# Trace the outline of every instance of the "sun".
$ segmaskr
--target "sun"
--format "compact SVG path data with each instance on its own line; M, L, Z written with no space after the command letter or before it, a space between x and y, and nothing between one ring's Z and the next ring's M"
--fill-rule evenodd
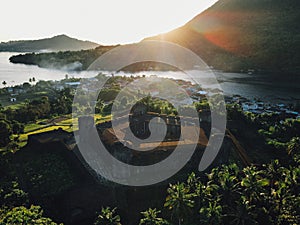
M142 0L128 0L124 1L118 0L112 0L108 1L102 0L91 0L79 1L63 0L65 1L53 0L38 1L36 0L18 1L17 6L15 1L4 0L0 3L4 10L0 13L0 24L1 28L0 41L43 38L53 36L59 34L64 34L81 39L94 41L103 44L118 44L131 43L140 41L144 38L167 32L183 25L195 16L216 2L216 0L208 0L204 1L194 0L183 1L165 0Z

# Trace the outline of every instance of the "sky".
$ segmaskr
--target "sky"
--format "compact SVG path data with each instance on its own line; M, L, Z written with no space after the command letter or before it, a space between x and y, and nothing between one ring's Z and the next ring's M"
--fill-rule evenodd
M1 0L0 27L0 41L35 39L50 37L56 35L63 34L80 39L93 41L102 44L121 44L138 42L144 38L167 32L183 25L194 17L217 1L218 0L86 0L82 1L72 0Z

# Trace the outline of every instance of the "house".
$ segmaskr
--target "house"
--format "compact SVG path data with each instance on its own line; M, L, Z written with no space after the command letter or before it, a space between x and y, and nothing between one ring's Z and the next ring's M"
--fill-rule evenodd
M258 105L255 103L242 103L242 107L243 111L256 110L258 109Z
M81 84L81 82L67 82L66 81L65 86L74 87L75 87L75 88Z
M293 117L297 117L296 118L299 116L299 113L295 111L287 110L285 111L286 115Z
M25 93L25 90L23 88L19 87L15 87L14 90L15 94L20 94Z
M65 86L58 84L53 87L53 88L58 91L61 91L65 88L63 87Z
M251 112L255 114L263 114L265 112L262 110L252 110Z
M197 94L202 95L207 95L209 93L206 91L198 91Z
M263 110L264 108L264 103L262 102L257 102L257 105L259 110Z
M285 104L279 103L281 104L276 104L276 106L280 108L284 108L285 106Z
M7 90L9 93L13 93L13 88L12 87L8 87Z

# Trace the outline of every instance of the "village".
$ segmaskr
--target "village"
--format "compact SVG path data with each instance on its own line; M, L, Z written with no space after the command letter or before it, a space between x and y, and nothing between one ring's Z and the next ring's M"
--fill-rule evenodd
M23 104L26 99L31 99L46 95L50 97L53 93L61 91L67 88L75 92L79 86L86 94L95 93L98 91L98 85L104 75L101 74L95 77L83 79L75 78L70 78L66 74L65 79L58 81L35 81L35 79L30 79L30 83L25 81L22 85L11 86L0 89L0 104L4 107L12 107L20 105L18 104ZM292 103L281 103L279 99L277 103L272 103L258 99L248 99L239 95L226 96L224 96L226 104L232 104L236 103L240 105L243 111L259 115L264 113L271 114L273 113L288 118L300 119L299 101ZM193 102L198 102L202 99L216 94L223 94L222 90L209 88L203 89L198 85L188 81L177 79L169 79L174 82L190 96L190 99L184 99L181 104L189 104ZM112 73L112 79L115 81L104 84L103 89L116 89L121 90L134 80L141 78L140 76L120 77L114 76ZM156 97L160 92L159 88L152 84L152 87L145 88L152 97ZM109 104L114 100L109 98L104 100L104 104ZM150 78L157 78L157 75L151 75ZM144 78L147 76L141 76Z

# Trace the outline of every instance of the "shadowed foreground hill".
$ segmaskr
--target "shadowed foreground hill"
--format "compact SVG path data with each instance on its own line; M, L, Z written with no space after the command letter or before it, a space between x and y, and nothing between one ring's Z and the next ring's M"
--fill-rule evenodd
M145 39L146 40L163 40L173 42L188 48L195 52L205 60L209 65L221 70L230 71L236 71L252 69L275 72L284 71L294 73L300 71L300 6L299 1L295 0L220 0L214 5L193 19L184 26L165 34Z
M83 41L69 37L65 35L59 35L51 38L42 39L38 40L28 40L16 41L12 41L4 43L4 42L0 43L0 52L2 51L17 52L29 52L46 50L49 51L75 51L89 49L99 46L99 44L88 41Z

